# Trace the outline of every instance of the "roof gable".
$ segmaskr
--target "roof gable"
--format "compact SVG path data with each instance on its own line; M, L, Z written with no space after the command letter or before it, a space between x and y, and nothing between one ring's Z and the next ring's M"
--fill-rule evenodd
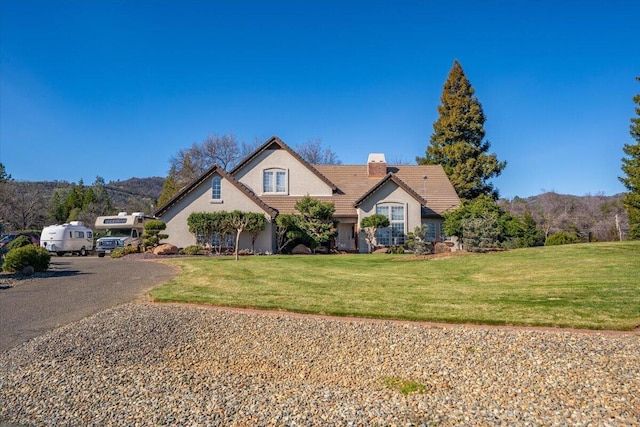
M386 176L379 181L359 198L355 202L353 206L354 208L358 208L364 201L370 197L384 185L387 183L392 182L402 189L410 195L423 206L426 206L427 201L392 172L388 172Z
M268 214L273 217L277 215L277 211L265 203L252 191L236 179L230 174L225 171L216 164L214 164L210 169L182 189L164 205L160 207L155 211L154 215L160 217L179 201L192 192L204 182L210 179L215 175L218 175L227 180L235 187L253 201Z
M336 185L332 182L312 165L304 159L279 138L277 136L273 136L243 160L228 173L231 175L235 175L242 169L267 150L274 149L282 149L286 151L294 158L303 165L321 180L330 187L332 191L336 191L337 189Z

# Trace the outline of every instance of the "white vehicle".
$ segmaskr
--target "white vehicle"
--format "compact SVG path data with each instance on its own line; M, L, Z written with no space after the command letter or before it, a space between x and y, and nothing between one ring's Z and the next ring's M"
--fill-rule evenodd
M55 253L60 257L67 253L75 254L86 256L93 248L93 232L90 228L85 226L83 222L79 221L72 221L69 223L52 225L43 228L40 241L40 246L50 252Z
M144 223L154 218L139 212L135 212L129 215L125 212L121 212L117 215L111 216L101 216L96 219L95 226L96 230L106 230L106 235L98 239L96 243L96 252L99 257L103 257L107 254L110 254L113 250L129 246L141 247L142 241L141 237L144 233Z

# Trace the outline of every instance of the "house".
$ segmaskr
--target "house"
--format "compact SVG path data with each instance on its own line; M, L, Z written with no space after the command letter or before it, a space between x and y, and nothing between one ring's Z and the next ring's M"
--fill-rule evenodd
M180 247L196 244L195 236L188 230L187 219L192 212L239 211L263 213L267 219L267 226L254 243L256 251L274 253L277 249L275 218L278 214L295 213L295 202L308 195L321 201L334 202L335 218L338 222L338 235L331 244L340 250L366 252L368 248L364 233L358 229L361 218L377 213L389 217L391 226L378 232L376 244L387 246L403 244L408 233L423 223L427 227L429 240L442 240L443 213L458 206L460 201L441 165L387 165L384 154L370 154L367 163L362 165L311 165L275 135L268 140L228 173L215 165L183 189L154 214L166 223L170 242ZM240 248L249 248L251 244L250 236L241 235Z

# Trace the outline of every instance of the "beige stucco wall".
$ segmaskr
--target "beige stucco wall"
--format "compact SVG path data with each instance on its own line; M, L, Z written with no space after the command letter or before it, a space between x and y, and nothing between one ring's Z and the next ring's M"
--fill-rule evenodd
M266 150L235 173L234 177L252 190L259 196L263 194L263 171L266 169L279 168L287 171L288 187L288 195L295 196L332 196L332 189L324 182L313 173L304 165L287 151L283 149L276 149L274 150Z
M195 236L188 231L187 219L192 212L212 212L240 210L246 212L253 212L265 214L267 221L265 229L258 237L255 244L255 251L260 252L274 252L274 233L269 216L252 200L227 180L222 178L221 185L222 202L211 200L211 180L208 179L163 214L161 218L167 225L166 233L170 237L165 241L175 245L180 248L196 244ZM240 239L239 249L251 249L251 236L243 232Z
M395 203L405 205L405 235L410 231L412 231L421 224L421 206L419 202L396 184L392 182L387 182L362 203L358 210L358 224L365 217L372 215L376 213L376 205L382 203ZM368 248L364 232L360 231L358 234L358 247L361 252L366 252Z

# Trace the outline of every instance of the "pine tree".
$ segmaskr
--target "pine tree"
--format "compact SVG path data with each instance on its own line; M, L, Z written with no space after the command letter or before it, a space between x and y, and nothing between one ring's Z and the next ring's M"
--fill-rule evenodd
M177 194L180 189L179 185L176 178L177 172L175 165L172 165L168 175L165 179L163 183L163 187L160 195L157 201L157 206L159 207L165 205L173 196Z
M622 170L627 177L619 177L619 179L624 185L629 192L624 195L623 203L628 213L629 229L629 239L640 239L640 93L632 98L637 105L635 109L637 117L631 119L630 132L631 136L636 140L636 144L625 144L623 148L624 153L629 157L622 158ZM636 77L636 80L640 81L640 77Z
M441 103L438 107L439 118L433 125L434 132L430 139L430 144L426 150L426 157L416 157L418 164L438 164L442 165L457 193L461 199L472 200L481 195L488 195L497 200L498 192L488 180L499 175L506 166L506 162L499 162L495 154L488 154L490 143L484 140L485 135L484 124L486 119L481 105L459 62L456 59L449 73L442 92Z

